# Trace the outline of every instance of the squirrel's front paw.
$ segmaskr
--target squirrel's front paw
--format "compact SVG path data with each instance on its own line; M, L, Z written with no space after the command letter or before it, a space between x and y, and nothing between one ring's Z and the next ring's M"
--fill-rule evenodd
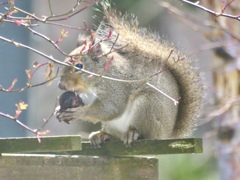
M102 147L101 146L101 144L105 143L105 142L110 140L110 138L109 134L106 133L102 131L98 131L96 132L92 132L89 136L89 138L93 147L98 148Z
M63 121L69 124L70 121L77 120L78 118L78 117L77 113L82 110L79 110L83 107L79 107L75 108L69 108L63 111L56 111L56 113L55 113L57 118L60 122Z
M59 101L59 106L56 108L55 113L57 118L60 122L63 121L69 124L69 122L74 120L78 119L78 113L80 113L82 108L80 107L84 106L84 104L81 98L76 92L70 91L66 91L60 96Z
M134 129L129 129L124 135L124 144L128 147L132 146L130 145L132 144L136 141L137 141L140 135L138 130Z

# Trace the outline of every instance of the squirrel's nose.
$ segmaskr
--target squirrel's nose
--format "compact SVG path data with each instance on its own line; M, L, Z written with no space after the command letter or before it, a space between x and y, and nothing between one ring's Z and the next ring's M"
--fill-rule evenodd
M58 85L58 87L62 90L66 90L66 88L64 84L60 81Z

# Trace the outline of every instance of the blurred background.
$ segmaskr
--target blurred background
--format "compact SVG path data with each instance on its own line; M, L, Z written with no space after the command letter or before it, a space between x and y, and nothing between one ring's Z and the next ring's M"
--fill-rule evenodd
M219 178L216 158L218 153L217 150L217 135L216 124L223 116L215 117L206 116L211 112L216 112L214 108L219 99L214 84L216 85L216 79L212 77L220 75L212 71L223 64L223 60L217 60L216 56L222 56L224 49L219 48L219 44L213 44L222 38L221 33L208 28L216 24L209 24L208 19L212 20L207 13L191 6L183 4L179 1L170 0L166 2L159 0L152 1L140 0L121 0L123 1L112 0L118 10L135 14L140 22L140 26L149 28L161 35L162 38L173 43L180 49L196 59L198 59L198 64L203 75L206 87L204 116L199 121L199 125L194 136L203 138L204 148L204 153L200 154L174 155L169 155L159 156L160 162L160 167L159 172L162 179L179 180L197 179L212 180ZM7 114L14 115L16 108L15 104L21 100L25 102L29 105L27 110L20 115L19 120L34 129L42 126L43 120L48 118L54 110L57 97L63 92L57 87L58 78L49 86L45 85L29 89L19 93L10 93L0 92L0 111ZM27 79L25 69L31 69L34 62L43 63L47 61L46 59L25 49L0 41L0 84L6 89L16 77L18 81L14 88L20 88L26 85ZM0 36L6 37L30 46L43 52L48 55L52 55L55 59L64 60L64 55L57 50L47 41L31 33L24 27L9 23L2 23L0 27ZM86 122L75 121L70 124L59 123L54 116L43 129L51 131L48 135L59 135L80 134L86 137L89 132L99 130L100 124L93 125ZM51 25L42 24L33 29L56 41L60 36L61 29L68 31L68 36L58 45L64 52L68 53L76 47L78 35L84 33L88 33L84 30L79 30ZM88 28L95 29L101 18L99 13L92 8L88 8L78 14L61 22L63 24L76 27L85 27L84 22ZM15 1L15 5L20 8L41 17L50 15L48 0ZM33 136L35 135L18 126L15 122L0 116L0 137L12 137ZM56 14L63 14L72 9L76 2L75 0L61 1L55 0L51 0L52 11ZM45 70L43 67L34 77L33 82L42 82L44 77ZM0 13L5 12L4 5L0 5ZM219 7L206 0L212 7ZM230 54L227 59L235 58L233 54ZM231 66L227 66L228 69L235 69ZM83 2L80 6L86 6Z

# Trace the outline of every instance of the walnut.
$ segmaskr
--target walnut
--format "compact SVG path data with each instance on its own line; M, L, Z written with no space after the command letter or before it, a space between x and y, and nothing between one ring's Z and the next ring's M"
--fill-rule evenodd
M68 92L65 92L61 95L59 100L60 108L60 112L62 112L69 108L76 108L74 107L84 106L84 102L83 104L81 97L75 92L71 91L66 91Z

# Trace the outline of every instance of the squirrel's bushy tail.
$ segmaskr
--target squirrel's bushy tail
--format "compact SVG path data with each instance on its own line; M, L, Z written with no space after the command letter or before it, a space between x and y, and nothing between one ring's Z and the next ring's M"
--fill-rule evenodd
M203 86L201 78L199 71L195 66L193 60L182 54L174 48L171 44L167 42L162 40L159 36L145 29L139 28L137 19L132 15L126 14L122 15L115 10L111 8L109 2L105 1L106 2L103 6L105 13L107 19L109 24L121 37L127 45L124 49L127 51L132 51L140 53L143 56L147 57L151 59L166 61L165 63L168 64L169 69L175 78L178 84L181 98L179 104L179 109L176 122L173 133L173 137L183 137L188 135L193 130L196 123L196 119L199 118L201 110L203 94Z

